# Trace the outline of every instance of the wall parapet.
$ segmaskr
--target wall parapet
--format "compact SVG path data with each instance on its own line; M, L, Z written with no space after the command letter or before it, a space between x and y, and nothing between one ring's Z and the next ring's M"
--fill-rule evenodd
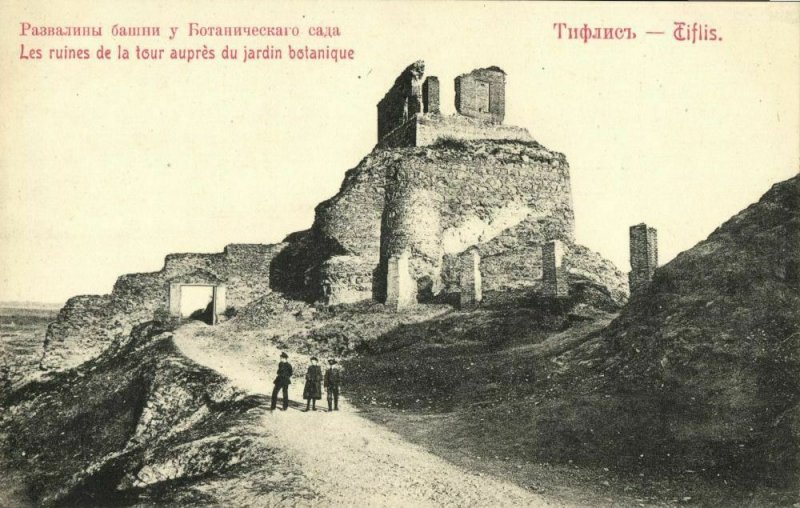
M528 130L522 127L498 124L477 118L472 118L461 115L444 115L432 114L418 114L388 132L378 143L378 148L416 147L432 145L442 139L455 139L469 141L479 140L516 141L533 142L534 140Z

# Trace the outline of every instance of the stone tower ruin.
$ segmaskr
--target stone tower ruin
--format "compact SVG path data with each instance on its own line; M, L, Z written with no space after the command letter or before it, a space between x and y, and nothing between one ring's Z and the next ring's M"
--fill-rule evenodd
M437 76L424 77L425 67L424 62L417 61L406 68L396 79L394 84L378 104L378 147L396 147L423 146L432 144L444 137L467 140L482 139L533 141L527 130L519 127L502 125L505 115L505 93L506 73L497 66L476 69L456 77L454 81L456 115L442 115L440 109L440 82Z
M455 78L456 113L442 114L439 78L425 75L425 64L418 60L403 70L377 105L378 141L375 148L345 175L338 193L316 206L314 223L309 229L292 233L277 245L233 244L218 253L169 254L161 271L121 275L110 294L72 297L48 330L42 364L44 368L69 368L97 355L141 323L181 314L182 294L194 285L212 289L212 321L220 321L255 302L270 306L271 298L339 305L374 300L397 310L429 302L457 302L463 308L493 304L524 293L583 294L587 291L608 296L616 305L628 298L624 276L603 258L576 243L569 168L566 157L537 143L525 128L504 125L506 75L498 66L480 68ZM632 283L649 278L655 265L655 232L650 243L632 250Z
M645 288L649 284L658 265L657 232L656 228L648 227L646 224L642 223L630 227L629 231L630 243L630 258L631 270L629 274L629 284L631 295Z

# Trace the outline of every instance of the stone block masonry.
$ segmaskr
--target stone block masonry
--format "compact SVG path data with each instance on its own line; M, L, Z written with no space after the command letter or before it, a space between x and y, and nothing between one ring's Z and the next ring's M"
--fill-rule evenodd
M218 288L217 301L222 306L240 308L270 291L270 266L272 259L287 245L230 244L220 253L199 253L171 254L166 257L164 266L160 272L128 274L118 278L110 295L76 297L69 300L47 332L41 366L47 369L67 369L97 356L115 342L124 340L136 325L153 320L156 313L162 311L170 313L170 288L186 284L212 285ZM220 308L217 312L222 313L226 309Z
M510 140L532 142L534 141L529 132L522 127L496 124L481 119L458 115L420 114L396 128L383 137L377 145L381 148L424 146L433 145L442 140L454 139L459 140Z
M407 251L399 255L394 255L389 258L387 269L387 284L386 305L395 310L400 310L413 305L416 300L416 285L410 275L409 268L409 254Z
M640 291L648 286L658 265L657 232L656 228L648 227L646 224L642 223L630 227L629 231L630 241L630 258L631 270L629 274L629 281L630 293L633 294Z
M321 264L322 302L327 305L335 305L351 303L372 299L372 284L376 262L356 256L334 256Z
M423 104L425 113L440 113L440 105L439 94L440 96L439 82L438 78L434 76L429 76L424 81L422 90L423 92Z
M451 282L443 278L444 257L456 255L473 246L480 248L481 258L489 263L482 279L484 289L502 290L508 275L531 272L531 255L516 255L534 248L537 258L541 244L556 238L568 243L574 242L574 222L568 168L564 155L548 151L534 143L503 141L471 141L441 144L427 149L404 149L403 155L388 172L385 183L386 202L381 223L381 262L383 266L390 256L406 250L411 252L411 275L419 285L420 301L424 301L428 287L434 295ZM539 278L532 275L519 281L509 280L510 284L536 285ZM453 284L458 291L459 281L457 277ZM493 265L503 270L489 270Z
M492 123L500 124L504 121L505 109L505 72L497 66L476 69L469 73L458 76L455 80L455 103L456 111L463 115L488 121Z
M560 241L556 240L545 243L542 247L542 263L543 295L549 297L565 297L569 295L568 276L563 263L565 252L564 244Z
M477 306L482 300L482 286L480 266L480 255L477 248L471 248L461 254L460 295L459 299L461 308L471 308Z
M505 112L505 73L499 67L476 69L455 79L456 115L442 118L440 112L440 86L438 77L430 76L422 80L425 68L423 61L417 61L402 72L393 85L378 104L378 146L385 147L423 146L435 143L439 138L448 137L458 139L512 139L532 141L526 130L518 127L502 128Z

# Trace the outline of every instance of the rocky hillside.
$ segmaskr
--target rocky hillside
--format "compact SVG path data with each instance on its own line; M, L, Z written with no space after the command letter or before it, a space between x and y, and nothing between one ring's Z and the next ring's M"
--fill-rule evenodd
M800 177L776 185L759 201L724 224L707 239L658 270L650 288L636 295L614 321L581 307L550 308L532 300L516 309L499 308L443 317L389 331L348 364L351 387L363 407L407 437L438 448L452 460L493 457L517 464L546 463L599 469L604 486L640 478L643 499L663 490L682 492L677 498L726 507L749 502L759 506L798 503L800 368L800 299L798 283Z
M647 406L659 413L661 438L690 460L704 465L724 461L773 481L798 481L800 444L800 264L800 176L774 185L761 199L726 222L702 242L657 270L649 289L633 297L621 315L604 334L613 354L604 368L622 393L631 394L632 405L647 397Z
M256 425L265 412L264 398L245 394L233 388L226 379L208 369L196 365L177 352L170 334L148 324L135 329L129 343L116 351L111 350L77 368L53 375L49 380L30 383L0 400L0 506L92 506L133 505L143 502L171 505L201 503L240 505L253 504L253 497L275 504L288 499L301 499L309 493L296 487L300 473L269 445L268 429ZM222 499L207 493L210 485L221 492L232 476L242 483Z

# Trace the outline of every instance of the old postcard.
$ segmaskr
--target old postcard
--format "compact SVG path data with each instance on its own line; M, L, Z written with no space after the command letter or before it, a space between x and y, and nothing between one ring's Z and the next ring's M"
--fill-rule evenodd
M0 10L0 506L800 506L800 3L398 2L10 1Z

